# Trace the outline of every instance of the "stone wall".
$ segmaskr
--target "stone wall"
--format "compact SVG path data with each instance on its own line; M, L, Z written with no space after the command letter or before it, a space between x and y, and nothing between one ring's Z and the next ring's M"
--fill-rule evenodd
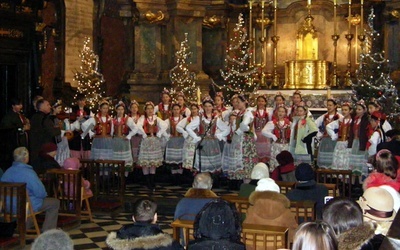
M93 0L65 0L66 13L65 48L65 82L69 82L73 87L78 86L73 80L74 72L80 68L81 62L79 55L79 51L82 50L85 37L93 38L93 13L94 9L93 4Z

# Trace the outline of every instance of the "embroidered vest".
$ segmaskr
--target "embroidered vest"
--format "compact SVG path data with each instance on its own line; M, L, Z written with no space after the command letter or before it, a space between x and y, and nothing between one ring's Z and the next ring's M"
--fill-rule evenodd
M98 114L95 118L96 123L95 127L95 131L96 135L105 136L109 136L111 133L111 122L112 122L109 116L106 117L106 121L104 123L103 121L99 115Z
M254 118L254 127L257 132L261 131L264 127L268 121L268 114L265 109L263 114L262 116L258 111L258 110L253 112Z
M183 135L179 133L176 129L177 124L182 120L180 116L179 119L176 123L174 120L174 117L172 117L168 120L170 120L170 133L171 137L180 137Z
M344 118L343 121L339 122L338 140L339 141L347 141L349 138L350 133L350 129L351 121L347 123L344 122Z
M145 118L145 122L144 123L143 128L146 134L151 137L152 136L156 136L157 132L158 132L157 119L154 120L154 124L152 125L148 122L147 118Z
M159 103L158 105L158 109L157 116L163 120L167 120L166 119L170 118L171 114L170 110L169 110L171 105L168 106L168 110L166 110L164 109L164 105L163 103Z
M199 135L204 135L204 133L206 133L205 138L215 138L214 136L217 128L216 124L216 120L213 116L212 118L211 122L210 120L211 125L206 123L202 118L204 117L200 116L200 122L199 131Z
M129 117L125 116L120 119L119 123L117 118L116 117L113 121L114 127L114 135L117 137L125 137L129 132L129 128L126 123L128 118Z
M280 125L279 121L274 121L274 128L273 132L276 137L278 138L276 142L277 143L288 143L290 139L290 132L291 132L290 128L290 124L289 120L285 119L283 125Z

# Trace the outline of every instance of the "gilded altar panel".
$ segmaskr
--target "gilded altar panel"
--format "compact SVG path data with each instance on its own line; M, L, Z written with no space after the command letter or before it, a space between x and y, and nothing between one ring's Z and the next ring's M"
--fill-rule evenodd
M294 60L290 61L285 61L285 82L284 89L323 89L327 87L329 78L331 65L333 63L323 60Z

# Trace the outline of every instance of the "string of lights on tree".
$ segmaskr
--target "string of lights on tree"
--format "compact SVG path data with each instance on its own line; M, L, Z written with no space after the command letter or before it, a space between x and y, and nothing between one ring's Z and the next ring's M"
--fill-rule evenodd
M356 72L357 81L351 85L354 93L353 98L356 102L362 99L367 102L372 100L376 100L382 106L383 110L391 120L400 115L400 106L398 103L398 95L397 90L390 76L390 71L388 65L389 60L385 59L384 55L384 51L378 51L379 46L376 46L380 33L374 29L374 20L375 16L373 7L368 17L368 27L365 33L367 35L359 57L359 67Z
M247 29L244 24L245 23L242 12L238 17L238 21L233 31L233 36L230 40L226 52L225 62L226 66L224 70L220 70L221 75L225 83L222 85L216 83L212 80L212 84L219 89L224 91L225 96L229 98L234 94L242 94L248 97L256 93L259 87L258 83L253 80L253 76L260 69L249 64L249 59L253 53L249 45Z
M73 80L77 82L78 86L74 98L76 102L77 95L81 94L85 96L87 103L91 109L95 108L100 100L103 99L104 94L103 85L105 81L102 74L100 73L98 68L99 58L90 47L90 38L86 38L84 42L83 48L80 52L79 57L81 61L80 71L75 71Z
M170 92L174 99L176 98L176 94L183 93L187 101L192 102L196 101L196 85L195 78L196 76L194 72L190 71L189 66L190 63L189 60L192 54L190 51L190 47L188 43L188 33L185 33L185 38L180 44L179 50L175 52L176 61L176 65L169 71L169 75L172 86Z

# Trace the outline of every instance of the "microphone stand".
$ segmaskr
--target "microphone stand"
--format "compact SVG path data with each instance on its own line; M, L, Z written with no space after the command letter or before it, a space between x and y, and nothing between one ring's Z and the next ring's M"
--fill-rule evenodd
M196 149L198 150L199 162L199 166L198 164L199 169L199 173L203 172L202 171L201 160L201 153L203 146L201 145L208 132L209 132L212 126L213 120L215 119L212 119L206 129L204 133L204 134L201 135L201 139L198 144Z

